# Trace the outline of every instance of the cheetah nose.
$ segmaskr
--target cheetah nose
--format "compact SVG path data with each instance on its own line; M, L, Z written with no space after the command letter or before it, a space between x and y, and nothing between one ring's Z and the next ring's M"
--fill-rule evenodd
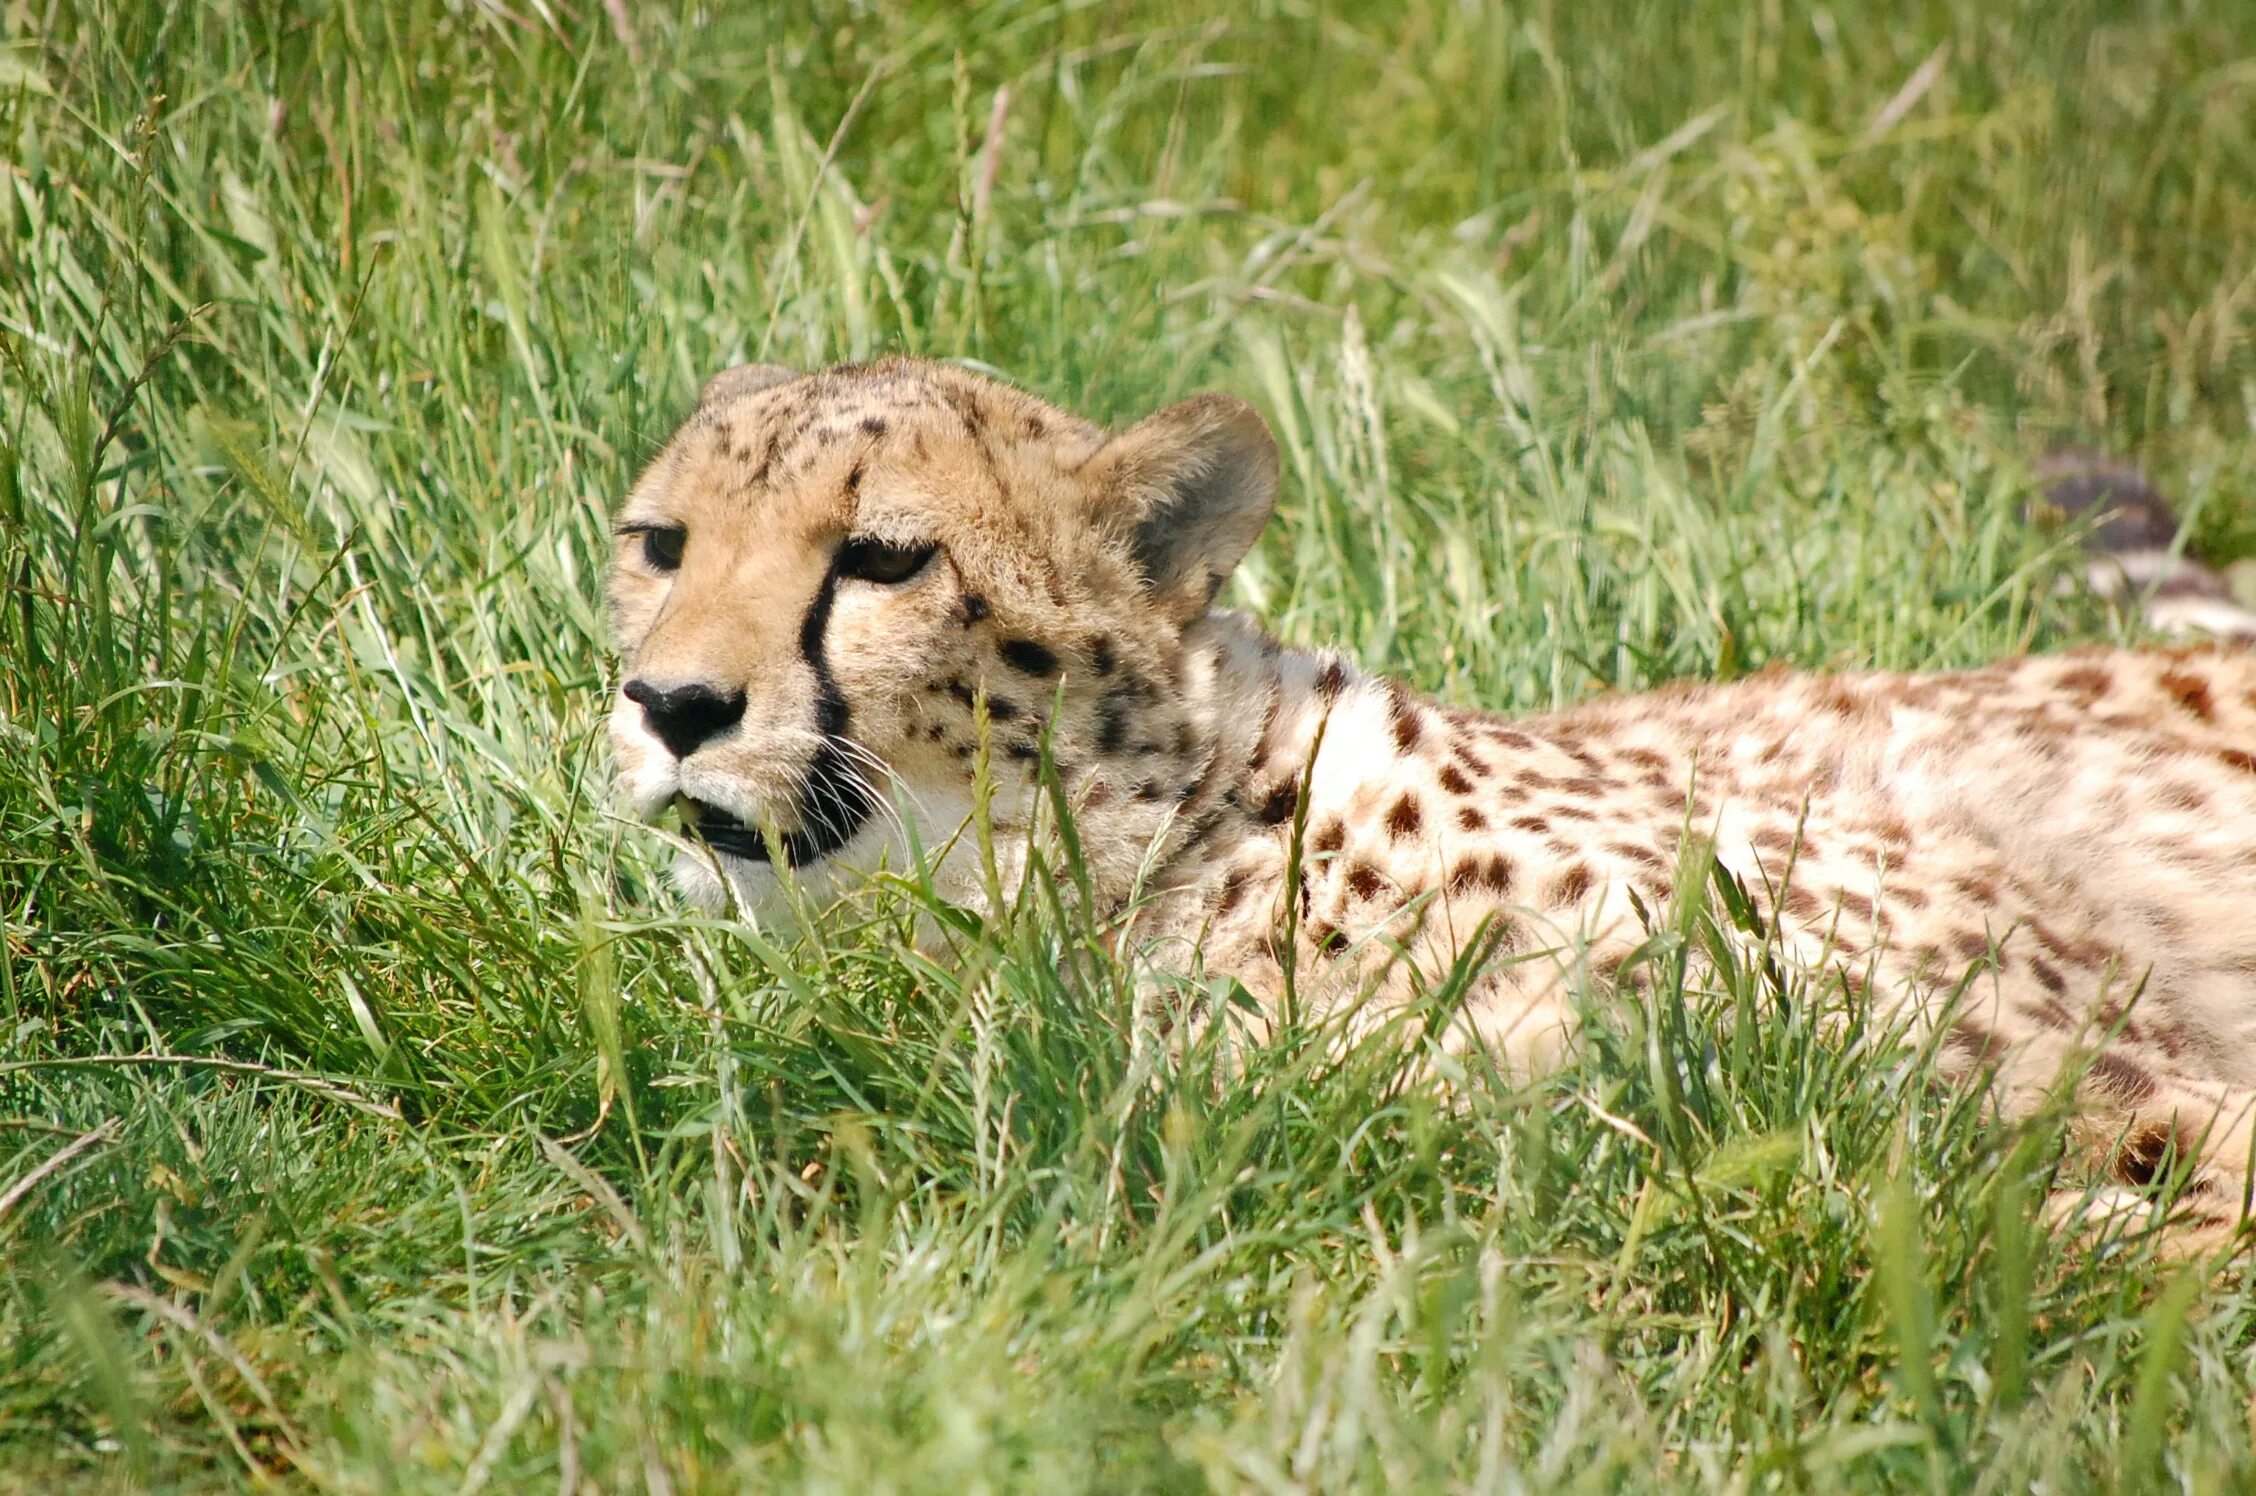
M626 682L622 693L641 707L650 729L678 759L687 757L703 743L733 727L744 715L747 695L741 690L724 692L702 681L668 688L639 677Z

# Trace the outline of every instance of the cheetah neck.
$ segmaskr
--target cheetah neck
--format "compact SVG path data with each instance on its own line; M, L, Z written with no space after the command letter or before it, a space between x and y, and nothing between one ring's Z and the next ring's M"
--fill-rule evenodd
M1197 621L1184 637L1182 696L1190 721L1207 749L1196 786L1147 844L1155 849L1140 883L1148 921L1167 927L1194 928L1222 899L1231 856L1249 840L1285 843L1301 798L1330 798L1349 787L1345 780L1385 778L1398 751L1387 726L1405 692L1393 682L1363 673L1333 650L1301 650L1280 644L1246 614L1218 610Z

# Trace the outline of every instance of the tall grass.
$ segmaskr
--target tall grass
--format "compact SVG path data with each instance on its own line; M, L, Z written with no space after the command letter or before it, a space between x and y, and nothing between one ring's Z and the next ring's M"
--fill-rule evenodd
M0 90L0 1487L41 1491L280 1485L339 1491L1138 1488L2234 1488L2250 1484L2250 1292L2160 1260L2136 1224L2081 1238L2035 1219L2046 1192L2080 1183L2052 1121L2006 1130L1839 990L1773 990L1760 964L1697 962L1739 904L1693 881L1649 949L1645 990L1592 991L1588 1052L1547 1083L1417 1080L1415 1024L1352 1050L1302 1032L1246 1057L1138 1025L1125 972L1056 900L948 922L950 950L916 955L917 888L875 889L817 930L756 932L685 915L655 875L661 851L609 811L601 750L603 515L707 371L746 356L808 365L895 349L974 360L1101 419L1216 386L1259 402L1285 446L1289 497L1235 590L1293 639L1334 641L1444 697L1521 709L1773 663L1947 667L2126 629L2056 586L2074 540L2024 521L2030 459L2059 440L2136 454L2223 553L2256 549L2256 10L2158 0L1808 8L1761 3L845 3L666 9L590 1L89 4L7 10Z

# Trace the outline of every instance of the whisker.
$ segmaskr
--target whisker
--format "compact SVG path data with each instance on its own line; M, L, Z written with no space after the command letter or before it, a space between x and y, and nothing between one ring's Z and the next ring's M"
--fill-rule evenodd
M893 772L890 766L865 745L841 733L836 739L845 755L866 765L895 788L922 820L930 820L929 809L913 789ZM899 832L904 843L912 839L905 819L889 794L881 793L872 777L850 763L849 768L858 784L876 803L880 811Z
M861 792L874 814L881 816L898 832L905 843L909 838L908 827L889 797L879 792L877 786L858 769L849 764L846 771L851 777L851 783Z
M928 809L922 799L910 785L894 773L891 766L863 744L845 735L840 735L837 740L845 752L891 783L921 815ZM874 790L874 782L865 780L866 785Z
M817 816L835 825L872 814L892 814L892 808L865 775L841 752L833 762L838 774L824 779L807 778L802 781L801 793Z

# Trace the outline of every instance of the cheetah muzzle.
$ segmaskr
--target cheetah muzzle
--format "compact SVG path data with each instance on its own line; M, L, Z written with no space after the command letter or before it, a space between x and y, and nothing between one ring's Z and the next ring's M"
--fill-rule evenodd
M1940 675L1778 673L1722 685L1684 685L1517 720L1435 704L1325 651L1288 650L1213 600L1270 517L1279 466L1267 425L1242 401L1202 395L1111 433L1013 388L949 365L894 359L805 375L753 366L721 374L621 507L609 597L624 673L609 723L624 798L646 820L682 817L677 882L692 899L764 913L792 882L821 898L885 868L923 867L941 897L976 906L993 886L986 855L1013 887L1040 838L1045 760L1069 799L1093 897L1139 960L1235 978L1267 1013L1288 988L1351 1023L1379 1021L1471 952L1482 961L1448 1039L1533 1072L1572 1045L1580 987L1614 972L1644 938L1643 913L1670 894L1687 824L1749 892L1783 958L1941 1029L1943 1064L1992 1078L2002 1107L2022 1112L2071 1072L2090 1137L2135 1140L2117 1167L2135 1185L2170 1148L2203 1164L2182 1207L2220 1229L2244 1214L2240 1175L2256 1121L2256 656L2217 647L2086 651ZM2208 627L2256 634L2256 622L2200 578L2177 578ZM2088 510L2131 478L2083 472L2060 507Z

